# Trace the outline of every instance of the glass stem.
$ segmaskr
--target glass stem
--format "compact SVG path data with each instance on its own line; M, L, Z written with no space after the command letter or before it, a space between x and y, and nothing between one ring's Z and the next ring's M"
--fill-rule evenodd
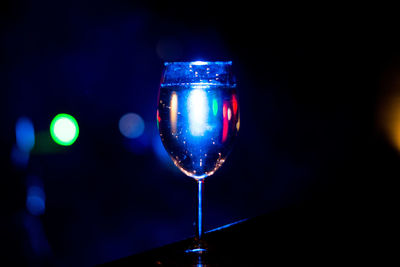
M197 214L196 232L196 236L195 236L198 246L201 246L201 242L203 235L203 223L202 206L202 202L204 186L204 180L202 179L198 180L197 181L198 191L197 206L197 210L196 214Z

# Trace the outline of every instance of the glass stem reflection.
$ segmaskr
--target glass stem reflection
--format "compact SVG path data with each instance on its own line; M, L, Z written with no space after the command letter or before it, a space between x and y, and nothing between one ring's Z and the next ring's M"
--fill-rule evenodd
M204 179L200 179L198 180L197 181L198 192L197 203L197 213L196 211L197 217L196 230L196 234L195 238L197 243L198 248L202 248L202 244L201 243L203 236L203 223L202 206L202 202L204 186Z

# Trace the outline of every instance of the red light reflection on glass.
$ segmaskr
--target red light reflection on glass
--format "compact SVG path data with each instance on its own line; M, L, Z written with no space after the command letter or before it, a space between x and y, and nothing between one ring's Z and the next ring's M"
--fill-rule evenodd
M228 103L225 101L223 104L223 129L222 138L222 142L225 142L227 138L228 133L228 129L229 125L228 120Z
M161 120L161 119L159 115L159 111L157 109L157 118L159 124Z
M159 112L157 109L157 128L159 128L159 124L161 120L160 115L159 117Z
M236 94L233 94L232 97L232 102L233 114L236 119L236 116L238 108L238 104Z

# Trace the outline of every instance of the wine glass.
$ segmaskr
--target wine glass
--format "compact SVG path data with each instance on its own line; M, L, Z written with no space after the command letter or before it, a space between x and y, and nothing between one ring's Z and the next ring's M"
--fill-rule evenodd
M207 251L206 245L202 238L203 232L202 200L205 178L215 173L225 161L232 147L240 126L239 105L235 79L232 73L232 61L222 62L194 61L192 62L165 62L158 98L157 123L162 143L176 166L186 175L193 178L197 183L198 193L196 227L194 243L186 252L197 253L201 254Z

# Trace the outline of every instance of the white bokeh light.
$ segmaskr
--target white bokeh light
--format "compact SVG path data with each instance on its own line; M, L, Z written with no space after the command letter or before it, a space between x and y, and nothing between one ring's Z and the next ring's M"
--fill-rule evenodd
M69 142L74 139L77 130L75 125L70 119L66 118L60 118L55 122L54 127L54 133L60 141L65 142Z

